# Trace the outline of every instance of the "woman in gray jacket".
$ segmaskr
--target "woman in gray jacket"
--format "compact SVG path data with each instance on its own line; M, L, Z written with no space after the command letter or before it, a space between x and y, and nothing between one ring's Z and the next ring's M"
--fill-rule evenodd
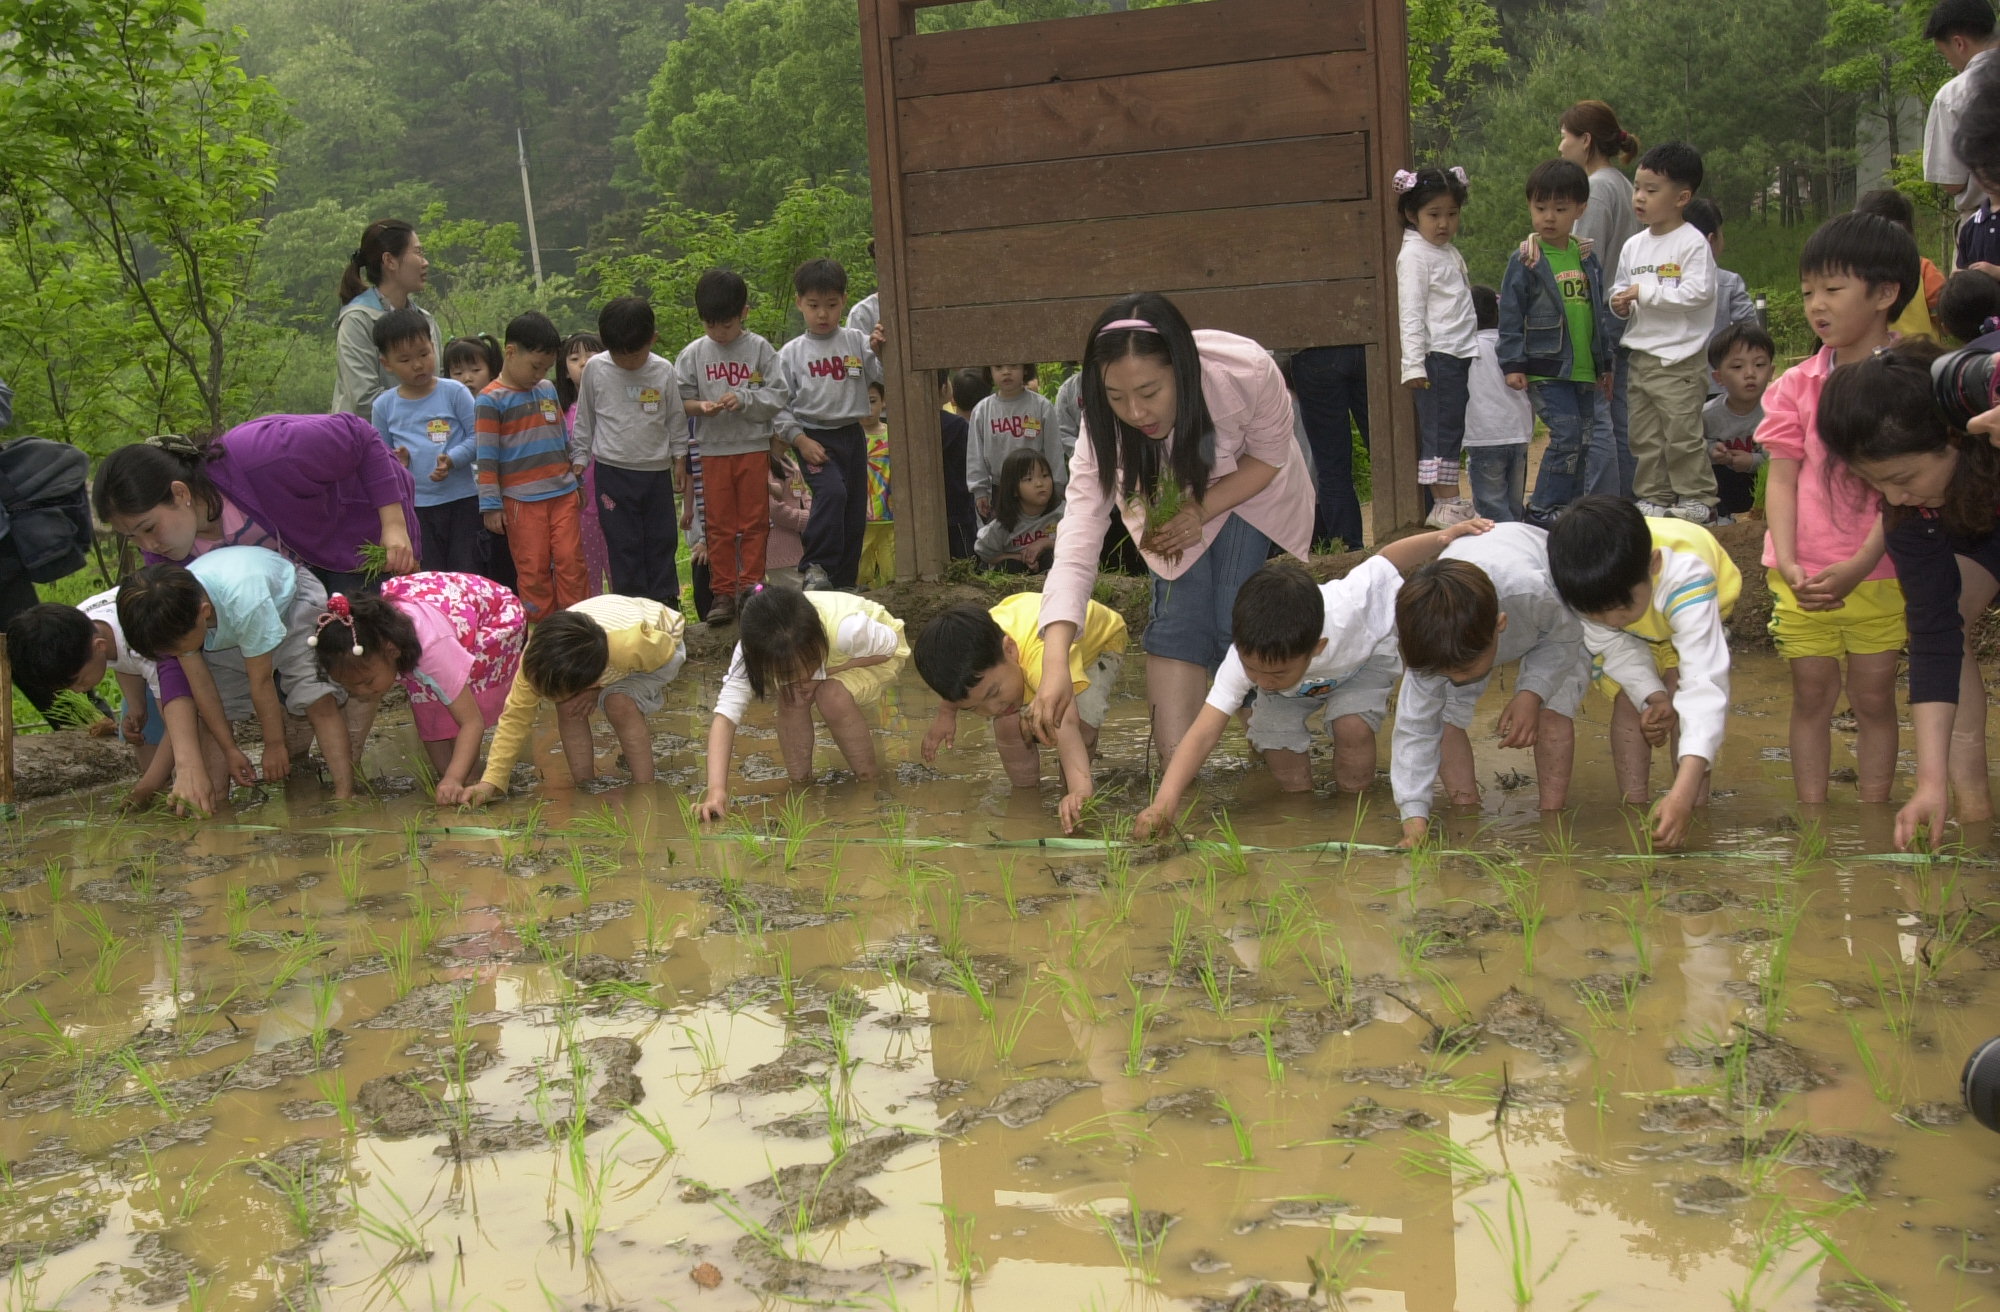
M336 380L331 412L352 413L372 422L374 398L398 383L383 367L372 335L375 321L391 309L417 308L430 323L434 350L441 360L442 342L433 317L410 299L427 284L428 264L414 226L400 219L383 219L368 225L341 275L336 336Z

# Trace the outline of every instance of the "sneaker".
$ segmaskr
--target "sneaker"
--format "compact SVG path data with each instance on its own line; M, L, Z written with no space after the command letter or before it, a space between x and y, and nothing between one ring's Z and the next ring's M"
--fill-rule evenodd
M1672 516L1698 525L1711 526L1715 523L1715 514L1707 505L1698 502L1677 504L1667 512Z
M1474 517L1474 512L1471 502L1464 498L1437 501L1425 522L1427 526L1437 529L1444 529Z
M1733 516L1726 514L1717 514L1712 522L1711 527L1733 526L1737 522Z
M1649 518L1660 518L1671 517L1674 512L1672 508L1643 499L1637 499L1634 503L1642 515Z
M832 590L830 579L823 567L814 563L805 569L802 576L802 591L827 591Z
M715 597L709 609L705 622L710 625L721 625L733 622L736 618L737 608L736 598L730 594L724 594Z

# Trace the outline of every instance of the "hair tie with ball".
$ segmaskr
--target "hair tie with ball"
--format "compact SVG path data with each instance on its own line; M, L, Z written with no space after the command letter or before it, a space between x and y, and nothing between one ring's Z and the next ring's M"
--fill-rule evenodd
M327 611L318 617L315 626L315 633L307 638L308 647L317 649L322 632L329 624L343 623L349 627L352 639L351 654L356 657L362 656L364 651L355 628L349 601L343 594L334 593L329 596Z

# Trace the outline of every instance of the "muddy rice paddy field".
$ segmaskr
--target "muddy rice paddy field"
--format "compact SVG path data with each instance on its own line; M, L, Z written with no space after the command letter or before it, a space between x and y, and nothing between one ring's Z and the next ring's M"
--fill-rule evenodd
M1121 835L1147 784L1136 668L1106 726L1107 800L1088 837L1049 843L1055 794L1012 796L983 729L970 720L933 771L914 759L931 704L912 675L884 709L885 780L785 791L767 721L745 727L744 806L726 826L690 827L709 689L692 679L656 725L661 786L579 794L563 778L481 813L437 812L413 788L394 728L370 752L380 798L336 807L309 778L201 825L116 815L108 794L37 806L0 838L0 1264L8 1309L55 1308L953 1308L1472 1309L1967 1308L2000 1306L2000 1140L1959 1115L1956 1077L1967 1051L1999 1028L2000 876L1975 845L1952 860L1884 860L1892 812L1844 802L1802 818L1789 798L1783 673L1770 656L1745 661L1716 801L1694 856L1634 855L1635 816L1611 805L1602 702L1579 732L1578 811L1556 825L1535 816L1529 754L1480 746L1484 812L1454 818L1444 853L1401 856L1386 782L1362 798L1284 797L1227 741L1177 844L1132 846Z

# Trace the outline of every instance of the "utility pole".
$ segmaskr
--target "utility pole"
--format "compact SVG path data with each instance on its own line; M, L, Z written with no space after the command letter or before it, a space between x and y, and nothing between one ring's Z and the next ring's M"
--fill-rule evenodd
M530 187L527 155L522 130L517 126L517 148L533 271L537 296L542 294L543 274L536 227L535 214Z

